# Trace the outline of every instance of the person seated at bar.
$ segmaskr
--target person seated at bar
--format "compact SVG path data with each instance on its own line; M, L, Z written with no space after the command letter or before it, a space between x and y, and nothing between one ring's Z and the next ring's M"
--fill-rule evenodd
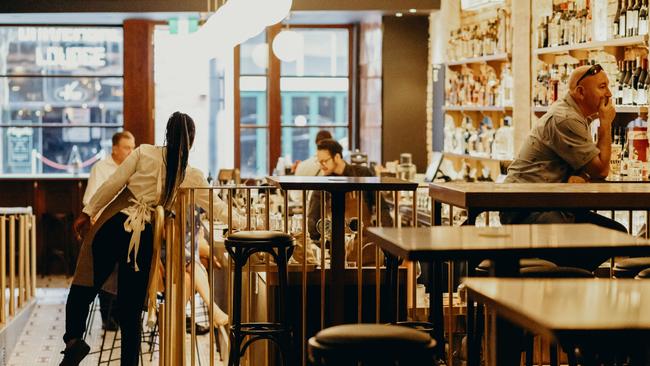
M604 179L608 176L612 141L611 126L616 114L607 75L599 64L582 66L575 69L569 79L569 91L563 98L556 101L531 130L516 157L509 167L505 183L580 183ZM617 222L588 210L543 211L507 210L500 213L501 224L564 223L589 223L626 232L625 227ZM598 141L594 143L590 131L590 122L599 118ZM566 261L555 259L568 265L576 265L575 258L566 258ZM601 262L587 263L580 265L592 270Z
M108 180L118 167L128 156L135 148L135 137L127 130L115 133L112 137L112 145L111 154L103 158L98 162L94 164L91 170L82 202L84 206L88 204L97 190L104 182ZM116 297L112 288L109 290L103 289L99 292L100 311L103 330L116 331L119 323L118 319Z
M299 176L314 176L318 175L321 171L317 156L315 155L303 161L298 161L295 170L294 175ZM320 130L317 134L315 140L315 144L318 145L322 140L327 139L332 139L331 131L325 130Z
M333 176L362 177L370 177L375 176L370 168L364 166L348 164L342 157L342 146L336 141L332 139L324 139L318 143L316 156L320 167L318 175ZM309 200L307 215L308 221L308 229L309 237L314 241L320 240L319 226L318 222L321 218L321 191L314 191ZM388 205L383 202L382 206L381 218L383 226L389 226L393 224L388 211ZM371 211L375 200L373 192L366 192L365 202ZM365 217L363 221L368 221L371 217Z

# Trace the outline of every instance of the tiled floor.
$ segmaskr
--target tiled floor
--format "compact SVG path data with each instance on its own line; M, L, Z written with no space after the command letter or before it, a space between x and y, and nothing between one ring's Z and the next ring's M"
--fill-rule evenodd
M43 279L39 279L37 285L37 301L36 306L7 364L9 366L53 366L58 365L62 357L59 352L63 349L64 345L61 338L64 331L65 305L70 279L63 277L48 277ZM83 361L81 365L97 365L102 339L101 319L98 312L86 340L91 347L91 354ZM197 337L199 348L199 357L204 365L208 364L209 352L209 335ZM149 355L144 355L144 365L158 365L158 355L155 351L152 363ZM114 332L107 332L105 349L111 345ZM119 365L119 360L102 363L102 365ZM216 354L217 359L214 365L222 365L218 354ZM114 359L119 358L119 348L112 357ZM108 360L106 352L101 359ZM148 349L148 345L143 344L143 350Z

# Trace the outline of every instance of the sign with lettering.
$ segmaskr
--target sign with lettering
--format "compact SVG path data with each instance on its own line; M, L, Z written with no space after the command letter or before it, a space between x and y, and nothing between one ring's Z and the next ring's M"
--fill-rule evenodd
M31 167L31 153L33 146L33 128L25 127L19 128L13 127L7 129L6 137L7 149L6 164L10 173L30 172Z

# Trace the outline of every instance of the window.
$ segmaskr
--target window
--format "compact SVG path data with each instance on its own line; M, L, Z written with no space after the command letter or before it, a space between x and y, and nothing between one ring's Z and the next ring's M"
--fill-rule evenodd
M240 168L244 177L260 177L270 174L279 156L289 157L293 161L306 159L315 154L315 137L319 130L328 129L344 148L349 148L349 132L351 127L349 98L350 88L350 30L348 26L322 28L295 26L291 29L303 36L305 47L302 56L292 62L279 62L280 69L268 71L266 60L270 53L263 34L241 45L239 50L240 66L239 117L240 145L239 156ZM269 108L266 103L279 93L279 104L278 109ZM279 85L272 89L266 89L271 85ZM277 110L278 116L269 115Z
M240 46L240 72L239 81L240 97L239 126L240 130L239 139L239 166L242 177L254 177L266 175L268 171L269 125L267 106L267 72L268 48L266 42L266 31L246 42Z
M91 164L102 156L102 151L110 153L112 135L121 129L123 124L123 33L121 27L51 27L1 26L0 31L0 96L0 171L4 174L75 173L89 171Z

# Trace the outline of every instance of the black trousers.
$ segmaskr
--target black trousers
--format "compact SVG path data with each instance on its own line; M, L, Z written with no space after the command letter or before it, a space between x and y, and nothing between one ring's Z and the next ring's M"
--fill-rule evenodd
M90 305L94 300L104 283L118 263L118 283L117 304L119 308L119 318L121 333L121 365L138 365L138 361L141 331L141 316L146 296L146 289L149 277L153 243L153 234L151 225L147 224L141 235L140 244L137 260L139 271L135 272L133 259L127 264L127 254L131 234L125 231L123 225L127 217L124 213L118 213L106 222L97 233L92 245L94 272L94 287L72 285L66 302L66 329L63 339L66 343L72 339L83 337Z

